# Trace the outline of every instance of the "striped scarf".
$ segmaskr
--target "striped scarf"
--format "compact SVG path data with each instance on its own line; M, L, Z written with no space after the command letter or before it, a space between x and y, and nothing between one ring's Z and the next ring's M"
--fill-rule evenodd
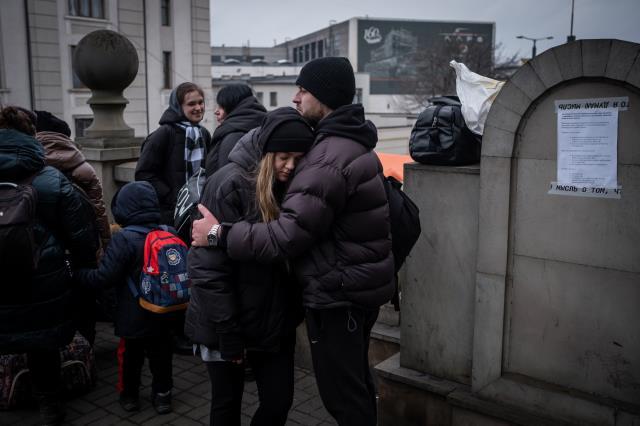
M200 166L204 156L204 144L199 125L194 125L186 121L185 122L177 123L181 128L185 129L186 138L185 141L185 149L184 156L186 164L186 181L196 172L200 169Z

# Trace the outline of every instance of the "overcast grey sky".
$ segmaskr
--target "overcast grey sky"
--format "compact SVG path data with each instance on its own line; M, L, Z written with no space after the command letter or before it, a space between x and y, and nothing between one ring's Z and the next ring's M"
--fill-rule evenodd
M213 45L246 45L249 39L251 46L272 46L274 42L281 43L286 37L295 38L328 26L330 19L340 22L353 17L390 18L437 20L489 21L496 23L496 42L504 44L504 55L510 55L518 52L522 56L530 56L532 45L530 41L515 39L520 34L534 38L551 36L555 39L538 42L538 53L566 41L570 26L571 0L333 0L211 0L211 36ZM578 38L616 38L640 43L640 0L575 0L574 33Z

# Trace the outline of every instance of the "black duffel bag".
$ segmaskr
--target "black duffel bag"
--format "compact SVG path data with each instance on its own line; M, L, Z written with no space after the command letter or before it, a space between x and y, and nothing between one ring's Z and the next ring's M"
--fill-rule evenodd
M415 161L425 164L457 166L473 164L480 161L481 147L481 136L475 134L468 129L464 120L461 110L461 105L457 97L453 96L430 98L431 105L426 108L419 116L412 130L409 145L410 155Z

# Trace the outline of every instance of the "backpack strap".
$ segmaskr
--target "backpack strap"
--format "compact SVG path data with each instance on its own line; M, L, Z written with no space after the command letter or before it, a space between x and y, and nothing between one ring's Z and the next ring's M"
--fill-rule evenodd
M134 225L129 225L122 229L127 230L141 234L146 235L153 229L146 227ZM127 283L130 290L135 299L139 297L139 292L136 284L129 274L127 277Z

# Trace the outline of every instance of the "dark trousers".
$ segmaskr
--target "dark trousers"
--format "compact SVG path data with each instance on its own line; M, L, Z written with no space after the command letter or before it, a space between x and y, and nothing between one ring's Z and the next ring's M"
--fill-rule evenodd
M137 338L135 339L121 338L118 350L119 376L118 389L122 395L137 397L139 392L142 368L146 356L149 361L149 366L152 376L152 392L157 393L163 393L171 390L173 384L172 379L172 351L171 342L167 335L159 337Z
M278 352L247 351L247 356L255 377L259 396L259 406L251 421L251 426L270 426L285 425L288 413L293 401L294 383L294 358L295 338L292 334ZM212 386L212 397L210 417L210 426L240 426L241 406L244 384L244 365L239 365L228 362L206 362Z
M320 396L328 412L335 418L339 425L350 426L375 426L377 414L376 405L376 391L368 360L370 332L377 318L379 310L365 310L352 307L350 308L318 309L307 309L306 320L314 370Z
M34 392L39 397L46 397L58 399L61 387L61 370L60 353L58 349L53 349L29 352L27 355L27 363L31 374L31 378Z

